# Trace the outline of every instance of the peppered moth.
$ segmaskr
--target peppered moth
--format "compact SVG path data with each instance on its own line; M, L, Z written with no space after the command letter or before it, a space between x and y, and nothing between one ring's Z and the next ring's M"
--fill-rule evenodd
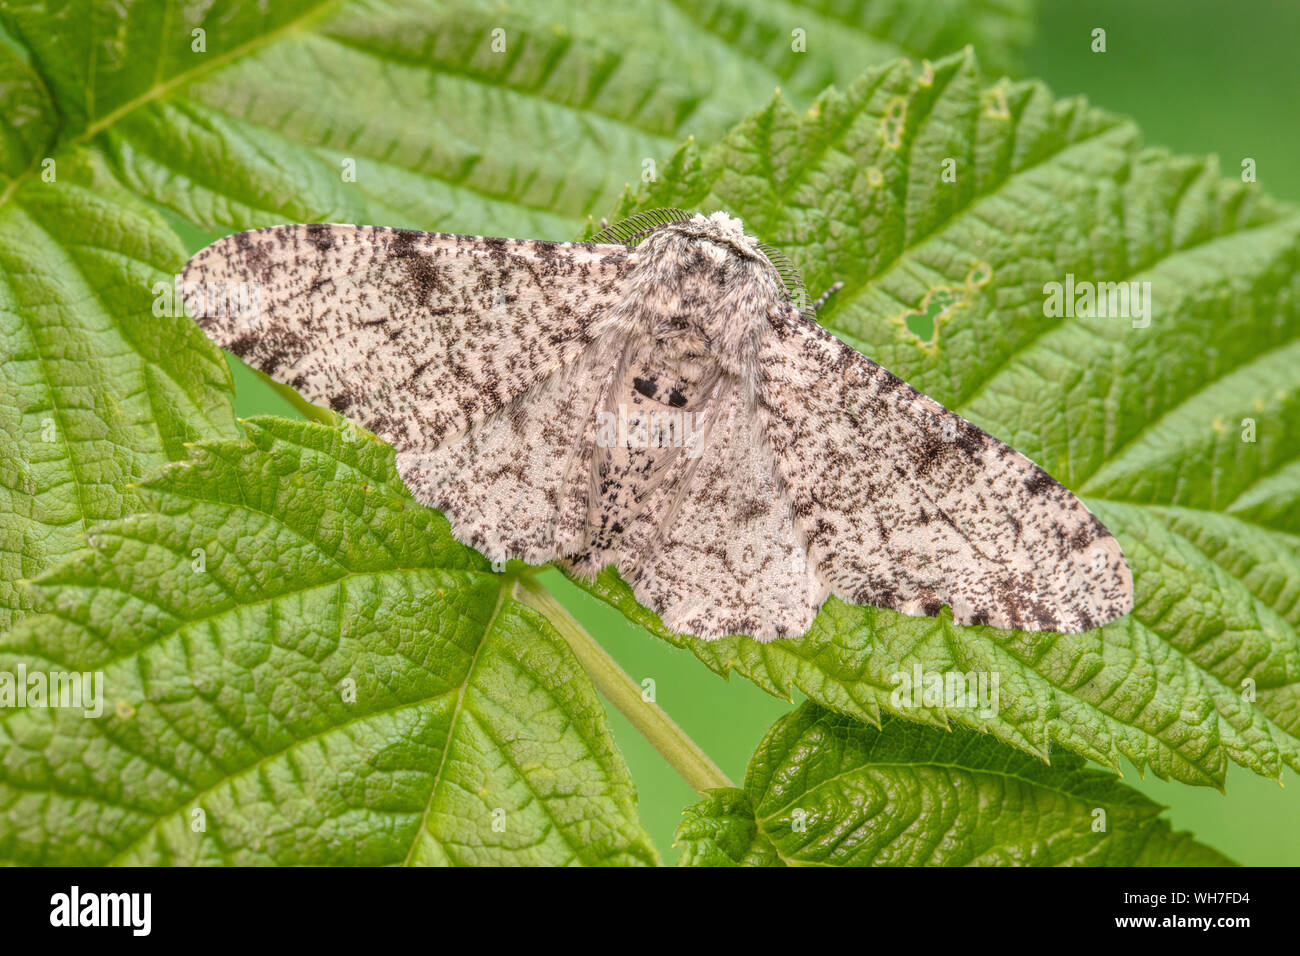
M438 234L352 225L287 225L225 237L193 256L181 280L188 308L215 342L308 398L358 422L397 448L397 470L416 498L444 512L456 536L495 560L560 561L586 577L611 564L670 628L706 638L745 633L764 640L805 633L829 592L855 603L932 616L948 603L956 622L1029 630L1081 631L1103 624L1132 608L1132 577L1116 540L1085 506L1033 462L927 397L823 330L799 303L803 292L789 261L744 233L740 220L666 210L629 219L584 244Z

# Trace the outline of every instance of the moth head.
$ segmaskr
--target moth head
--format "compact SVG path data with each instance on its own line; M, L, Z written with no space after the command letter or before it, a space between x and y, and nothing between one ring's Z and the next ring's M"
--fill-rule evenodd
M632 256L633 272L626 309L632 325L641 328L664 349L671 349L680 357L707 355L727 371L748 380L754 372L759 339L766 328L788 315L793 305L777 271L755 238L746 234L742 222L720 211L708 216L679 214L673 220L653 222L637 235Z
M706 216L700 213L687 220L668 227L684 235L699 239L723 250L730 251L749 259L765 261L757 239L745 233L743 221L724 212L719 211Z
M672 207L642 211L606 227L592 235L591 242L647 247L648 256L660 265L654 271L659 282L672 283L675 272L683 270L689 262L695 265L712 263L731 272L757 272L764 282L771 279L779 297L811 321L815 317L799 270L783 253L747 234L742 220L720 211L707 215L689 213ZM727 270L728 260L733 268Z
M715 262L721 264L729 257L738 260L739 271L750 274L756 282L770 286L778 296L811 320L813 314L800 272L790 260L778 250L761 242L755 237L746 233L742 219L718 211L707 216L700 214L661 226L657 231L671 232L692 242Z

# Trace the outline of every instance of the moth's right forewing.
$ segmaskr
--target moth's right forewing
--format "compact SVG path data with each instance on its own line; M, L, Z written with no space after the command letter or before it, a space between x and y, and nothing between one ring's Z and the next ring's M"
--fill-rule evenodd
M623 295L629 250L624 246L540 242L427 233L366 226L320 224L282 226L228 236L194 255L181 278L188 307L215 342L315 402L346 415L401 449L433 448L468 429L574 360L591 344L591 329Z
M761 350L761 406L767 437L809 548L809 559L834 593L849 600L931 617L949 603L957 622L1029 630L1083 631L1123 615L1133 608L1132 576L1116 540L1083 504L1030 460L922 394L793 311L787 321L774 325Z

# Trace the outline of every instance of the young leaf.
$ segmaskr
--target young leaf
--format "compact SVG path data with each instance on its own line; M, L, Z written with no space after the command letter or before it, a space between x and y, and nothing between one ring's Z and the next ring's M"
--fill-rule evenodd
M182 443L199 436L235 435L230 374L224 359L170 295L173 277L186 260L182 246L158 215L116 184L96 155L73 150L60 155L56 164L0 187L0 632L12 624L32 603L20 584L82 546L85 529L95 522L118 517L135 508L124 484L184 454Z
M69 5L51 14L47 4L19 0L0 12L4 24L29 47L69 124L69 134L104 147L126 183L209 230L239 229L285 222L329 220L566 239L610 205L626 181L641 182L687 133L712 140L779 86L805 102L830 82L845 82L865 66L902 55L937 56L971 43L1008 63L1028 40L1029 0L956 0L919 10L910 0L870 0L848 4L725 1L679 6L655 0L545 0L500 10L469 0L404 0L382 4L294 0L271 5L233 0L196 7L175 0L122 7L104 2Z
M772 726L751 761L743 789L713 791L701 804L688 809L675 837L684 849L680 864L697 866L870 865L974 865L1223 866L1232 862L1183 833L1174 833L1157 805L1104 772L1088 769L1080 758L1062 753L1051 766L968 730L946 732L887 717L878 729L807 703Z
M103 715L87 719L82 710L25 708L0 711L0 861L24 864L654 864L656 853L636 818L633 786L610 735L600 702L565 642L538 613L512 599L510 578L491 573L486 560L451 539L445 520L412 500L394 471L392 450L352 429L265 418L247 423L250 442L216 441L196 445L192 461L172 465L142 488L152 510L92 529L91 547L38 581L48 614L28 618L0 639L0 671L102 673Z
M1100 630L1074 636L968 628L830 601L805 639L760 645L743 637L708 643L668 634L611 573L591 590L724 675L734 669L776 695L800 690L824 706L874 723L886 711L943 726L955 723L984 730L1031 753L1047 754L1053 742L1116 768L1122 755L1163 777L1221 786L1228 759L1271 777L1300 764L1300 551L1300 295L1300 215L1247 185L1221 179L1214 164L1142 149L1136 128L1077 100L1056 101L1036 82L983 87L973 55L945 59L919 75L903 63L870 72L843 93L831 89L802 115L778 97L711 149L683 146L658 183L619 210L660 206L727 210L800 264L812 294L843 281L820 315L824 324L871 357L1035 460L1083 498L1120 540L1136 578L1135 612ZM903 708L891 702L897 674L923 671L998 672L1004 705L993 717L945 707ZM1149 283L1145 315L1074 317L1048 314L1048 283Z

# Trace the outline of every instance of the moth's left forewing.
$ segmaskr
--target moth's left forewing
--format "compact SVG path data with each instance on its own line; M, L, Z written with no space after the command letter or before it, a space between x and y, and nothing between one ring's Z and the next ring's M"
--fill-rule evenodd
M1027 630L1082 631L1124 615L1133 607L1132 577L1117 541L1078 499L1030 460L922 394L793 311L766 334L760 353L760 405L767 437L809 547L809 559L834 593L850 601L932 616L948 603L957 622Z
M338 224L283 225L229 236L198 252L181 276L186 300L200 325L220 345L317 404L329 407L369 428L401 450L433 448L464 433L582 355L590 343L592 327L622 295L629 249L621 246L487 238Z

